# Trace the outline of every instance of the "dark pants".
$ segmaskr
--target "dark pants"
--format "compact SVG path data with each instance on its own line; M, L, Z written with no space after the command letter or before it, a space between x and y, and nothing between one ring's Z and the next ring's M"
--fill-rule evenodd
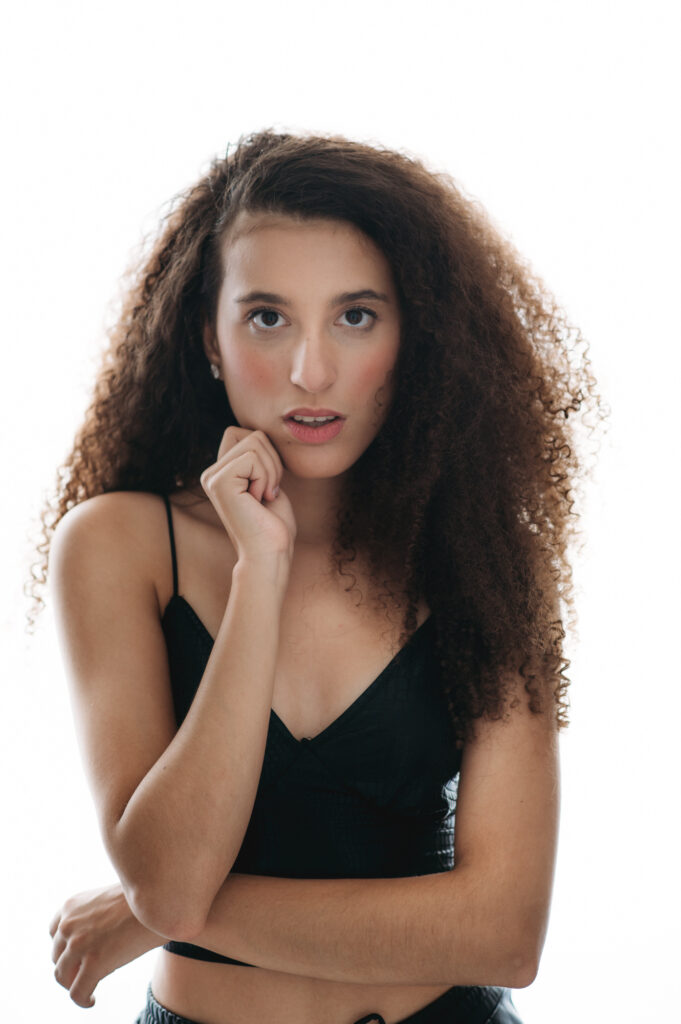
M522 1024L512 1002L510 990L496 987L462 987L454 986L435 1000L396 1024ZM172 1013L156 1001L149 986L146 1006L134 1024L195 1024L199 1023ZM378 1013L365 1015L354 1024L385 1024L384 1018Z

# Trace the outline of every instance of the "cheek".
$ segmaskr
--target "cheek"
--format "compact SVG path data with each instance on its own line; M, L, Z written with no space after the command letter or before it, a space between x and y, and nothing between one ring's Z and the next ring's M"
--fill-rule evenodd
M366 359L361 365L356 368L355 377L356 388L358 392L366 395L368 401L372 401L377 390L389 384L389 375L395 364L396 354L377 353Z
M225 363L226 382L235 389L264 390L273 385L276 375L275 367L272 361L265 356L251 351L231 352Z

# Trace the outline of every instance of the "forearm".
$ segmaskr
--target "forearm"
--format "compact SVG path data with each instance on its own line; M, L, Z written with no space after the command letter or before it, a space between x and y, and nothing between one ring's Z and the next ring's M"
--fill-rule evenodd
M336 981L371 984L414 984L435 985L520 984L527 969L523 955L512 939L515 933L514 908L498 904L491 892L482 891L471 874L453 871L429 875L386 879L299 880L235 874L228 878L214 900L204 929L192 941L222 954L271 970Z
M236 566L228 605L197 693L185 719L172 742L137 787L109 837L110 852L136 915L153 929L183 931L204 920L216 891L230 870L241 845L251 814L263 761L272 700L283 589L272 573L257 568Z

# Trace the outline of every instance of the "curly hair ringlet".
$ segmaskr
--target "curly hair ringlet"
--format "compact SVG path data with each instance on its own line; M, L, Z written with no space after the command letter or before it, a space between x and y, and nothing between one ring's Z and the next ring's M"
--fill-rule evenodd
M41 511L42 537L28 592L41 607L52 532L71 506L110 491L144 491L161 495L199 487L200 473L213 462L224 430L235 421L222 383L211 376L203 346L203 325L213 323L223 270L224 240L240 211L342 220L356 226L383 251L392 269L403 317L392 401L378 435L350 471L338 513L332 556L338 573L357 583L349 567L361 552L371 583L404 608L401 643L416 629L418 601L424 597L433 613L443 692L459 745L472 735L477 717L501 718L508 713L510 679L521 674L532 712L553 706L557 729L567 723L567 678L561 605L575 622L570 546L576 531L575 492L586 471L576 450L576 421L592 432L608 414L597 392L585 341L549 292L476 202L465 196L449 175L431 171L412 156L337 136L297 135L266 130L241 138L195 185L175 200L152 247L133 276L95 384L93 397L68 457L58 471L55 493Z

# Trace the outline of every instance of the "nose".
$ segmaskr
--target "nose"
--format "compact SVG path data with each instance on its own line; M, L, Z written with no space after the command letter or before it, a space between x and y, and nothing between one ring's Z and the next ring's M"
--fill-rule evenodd
M310 393L316 393L324 391L335 381L337 374L337 367L331 343L320 335L308 334L295 345L292 357L290 379L293 384Z

